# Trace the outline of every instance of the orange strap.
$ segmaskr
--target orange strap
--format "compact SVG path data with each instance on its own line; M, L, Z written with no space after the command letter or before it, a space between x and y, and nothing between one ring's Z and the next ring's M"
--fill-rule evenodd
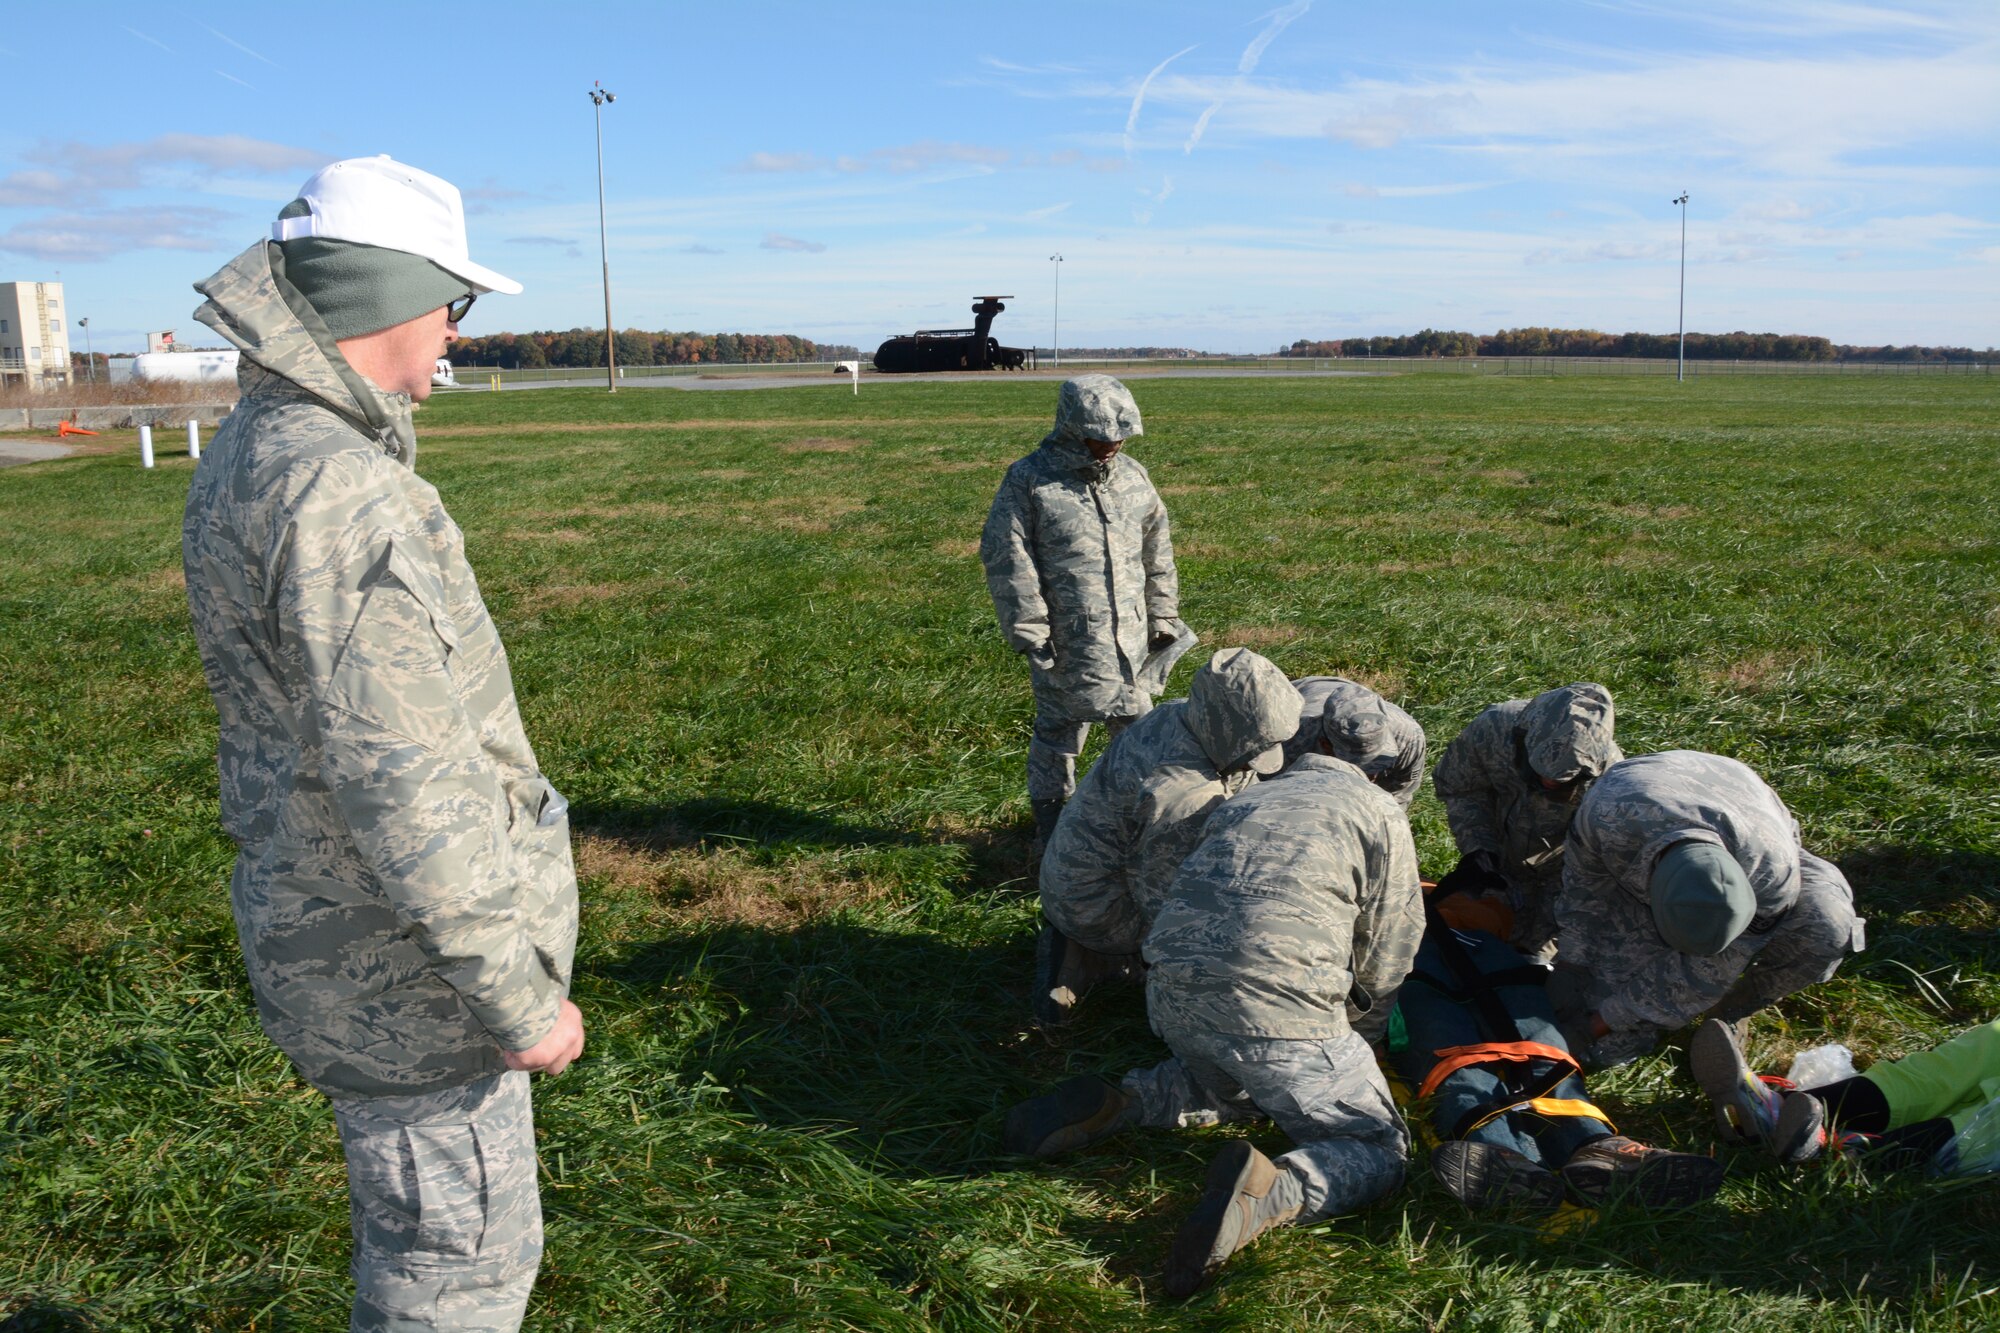
M1460 1069L1493 1062L1526 1062L1536 1060L1549 1060L1569 1067L1581 1074L1581 1066L1568 1051L1538 1042L1521 1041L1517 1042L1487 1043L1441 1048L1433 1053L1440 1058L1416 1092L1419 1098L1430 1096L1442 1081Z

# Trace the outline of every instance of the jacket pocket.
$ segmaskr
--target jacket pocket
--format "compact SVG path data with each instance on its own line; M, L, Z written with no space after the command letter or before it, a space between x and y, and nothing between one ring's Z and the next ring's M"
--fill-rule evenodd
M515 856L523 919L539 958L548 973L566 993L570 985L578 930L579 903L569 838L568 801L547 779L538 776L507 782L510 824L509 835Z
M470 755L478 752L478 741L468 720L449 664L460 644L450 617L442 611L441 590L434 575L429 576L398 547L392 546L385 564L368 589L327 685L327 703L369 726L403 738L433 752Z

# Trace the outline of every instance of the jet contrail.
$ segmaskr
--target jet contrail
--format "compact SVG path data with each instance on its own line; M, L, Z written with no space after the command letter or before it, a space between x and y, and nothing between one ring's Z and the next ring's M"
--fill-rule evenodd
M1239 59L1238 80L1254 72L1266 49L1286 27L1309 10L1312 0L1294 0L1294 2L1267 14L1268 24L1246 47ZM1184 154L1191 154L1203 137L1212 118L1226 99L1218 97L1201 114L1184 146Z
M1132 139L1143 104L1151 83L1172 62L1197 48L1192 45L1168 57L1152 69L1142 82L1132 101L1124 134L1124 153L1129 157L1132 150Z

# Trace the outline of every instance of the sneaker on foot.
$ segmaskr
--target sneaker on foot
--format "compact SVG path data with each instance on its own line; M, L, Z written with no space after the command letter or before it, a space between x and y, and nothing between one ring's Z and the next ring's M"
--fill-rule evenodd
M1616 1200L1634 1201L1647 1208L1683 1207L1708 1199L1719 1190L1725 1172L1722 1164L1714 1158L1651 1147L1621 1135L1598 1137L1578 1148L1561 1169L1562 1180L1592 1207Z
M1721 1131L1729 1137L1771 1145L1781 1108L1782 1093L1792 1088L1787 1080L1759 1077L1750 1068L1744 1056L1739 1036L1734 1026L1711 1018L1697 1031L1689 1046L1691 1072L1713 1105Z
M1208 1284L1230 1256L1251 1243L1264 1229L1292 1221L1299 1213L1299 1203L1281 1200L1280 1172L1276 1164L1250 1144L1239 1140L1226 1145L1211 1163L1203 1195L1175 1237L1166 1265L1164 1285L1168 1295L1184 1300Z
M1563 1178L1517 1151L1481 1142L1454 1140L1441 1144L1431 1155L1431 1170L1443 1188L1467 1208L1474 1210L1502 1209L1529 1212L1552 1212L1564 1199Z
M1007 1153L1044 1159L1076 1151L1116 1134L1122 1128L1131 1099L1121 1088L1095 1076L1082 1076L1066 1080L1051 1092L1016 1104L1008 1113L1003 1127L1002 1146Z
M1766 1145L1780 1161L1789 1164L1803 1163L1817 1157L1828 1145L1824 1104L1810 1093L1796 1092L1784 1098L1771 1136Z

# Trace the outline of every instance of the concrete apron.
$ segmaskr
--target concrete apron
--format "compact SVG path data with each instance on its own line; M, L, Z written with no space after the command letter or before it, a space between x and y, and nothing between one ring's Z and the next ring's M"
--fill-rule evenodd
M191 418L200 421L209 431L233 410L234 404L183 404L149 405L120 404L116 405L73 408L0 408L0 431L29 431L54 433L60 422L73 419L72 424L90 430L129 429L143 424L158 427L165 425L183 426Z

